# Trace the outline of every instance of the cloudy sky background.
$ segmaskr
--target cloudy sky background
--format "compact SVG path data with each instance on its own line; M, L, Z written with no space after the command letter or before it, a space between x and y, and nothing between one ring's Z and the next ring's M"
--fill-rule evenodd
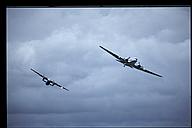
M54 9L48 8L7 8L7 58L8 62L7 69L7 78L8 126L91 126L89 125L99 126L189 126L191 118L190 112L191 86L190 33L190 8L186 7L152 7L148 8L67 8L69 9L61 8ZM104 51L98 47L100 45L123 57L137 57L144 67L163 76L163 79L146 73L125 67ZM57 87L46 86L38 75L29 70L33 68L41 73L63 85L71 91L67 92Z

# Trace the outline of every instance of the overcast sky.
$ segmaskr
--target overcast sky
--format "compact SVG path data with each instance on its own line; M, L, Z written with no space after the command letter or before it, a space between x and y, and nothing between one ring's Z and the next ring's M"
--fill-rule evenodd
M41 126L70 126L74 125L81 126L88 126L92 125L101 126L187 126L191 124L190 106L191 94L191 76L190 25L190 7L162 7L138 8L133 8L51 8L7 8L7 57L8 63L7 68L8 82L7 86L8 112L8 126L26 126L30 125ZM110 55L101 49L99 45L104 47L123 57L137 57L141 64L147 69L156 72L164 77L161 78L127 67L119 63ZM38 75L30 71L30 67L56 81L70 90L69 92L56 87L46 86Z

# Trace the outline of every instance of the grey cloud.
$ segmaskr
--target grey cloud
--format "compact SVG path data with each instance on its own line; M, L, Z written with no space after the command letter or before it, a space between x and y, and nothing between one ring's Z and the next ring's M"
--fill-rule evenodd
M45 37L51 34L53 31L61 28L66 29L71 28L74 26L79 26L84 32L84 34L90 33L94 34L96 32L101 33L101 38L105 31L105 36L103 37L109 36L111 42L110 35L114 35L119 33L123 36L131 38L144 38L148 36L154 35L158 35L162 41L179 42L189 38L189 15L188 11L181 11L188 8L152 8L147 8L145 9L139 8L137 9L100 9L102 10L94 9L40 9L8 9L8 26L9 40L12 39L11 41L18 40L22 41L47 38ZM108 11L105 10L109 10L107 15L102 16ZM25 33L25 37L21 36ZM91 28L93 29L86 29ZM168 40L164 39L167 38Z
M9 125L55 125L124 125L128 126L132 125L136 126L141 125L147 126L152 125L172 125L176 126L181 125L189 125L190 91L190 52L189 45L190 41L188 8L134 8L125 9L120 9L21 9L8 9L8 72L8 105ZM137 57L143 66L147 69L163 75L163 78L158 78L149 74L126 67L115 61L115 59L100 48L99 45L106 47L115 53L123 57ZM41 73L63 85L70 90L69 92L58 89L60 88L47 86L42 82L40 77L29 70L33 68Z

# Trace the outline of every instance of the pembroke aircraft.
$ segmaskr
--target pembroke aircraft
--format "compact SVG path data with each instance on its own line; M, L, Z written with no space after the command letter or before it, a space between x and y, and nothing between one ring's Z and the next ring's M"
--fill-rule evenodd
M44 79L41 80L44 82L45 82L46 85L54 86L55 85L61 88L62 89L66 89L64 90L70 91L68 89L58 84L54 81L49 79L45 76L41 74L33 69L30 69Z
M117 55L112 52L101 46L98 46L116 58L116 62L117 61L123 64L125 66L123 67L128 66L129 66L129 67L137 69L141 71L143 71L147 73L149 73L153 75L155 75L159 77L163 77L160 75L155 73L148 70L144 69L144 67L140 65L139 61L137 66L136 64L137 60L137 58L134 59L136 60L130 60L130 57L126 58L123 58Z

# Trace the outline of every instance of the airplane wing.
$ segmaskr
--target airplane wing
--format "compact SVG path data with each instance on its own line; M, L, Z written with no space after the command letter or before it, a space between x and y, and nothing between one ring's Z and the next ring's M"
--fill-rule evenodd
M155 73L145 69L137 67L138 66L135 66L133 67L139 70L144 71L144 72L149 73L153 75L155 75L159 77L163 77L160 75Z
M70 91L68 89L54 82L54 85L56 85L62 89L64 89L68 91Z
M31 69L31 70L40 76L44 78L47 78L33 69Z
M108 50L101 46L98 46L113 56L118 59L122 59L122 58Z

